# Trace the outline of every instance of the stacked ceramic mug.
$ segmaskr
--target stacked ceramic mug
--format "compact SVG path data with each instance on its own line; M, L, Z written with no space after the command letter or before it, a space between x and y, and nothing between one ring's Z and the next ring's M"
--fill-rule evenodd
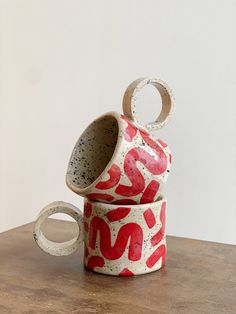
M159 269L165 264L166 252L166 238L165 233L166 201L163 192L171 167L171 153L164 141L155 138L149 133L153 130L159 129L167 123L172 114L174 101L170 88L161 79L149 78L141 78L130 84L125 92L123 100L123 114L112 112L106 114L93 121L82 134L74 147L69 163L66 175L66 183L71 190L84 197L84 209L83 213L73 205L63 202L54 202L45 207L40 213L36 221L34 231L34 237L39 246L47 253L58 256L68 255L74 252L84 243L84 263L86 268L104 274L120 276L129 276L151 272ZM65 213L76 219L79 229L78 237L64 243L57 243L47 240L41 230L41 224L46 218L55 213ZM162 100L162 110L155 122L144 125L136 119L136 110L135 105L137 92L148 84L152 84L160 93Z

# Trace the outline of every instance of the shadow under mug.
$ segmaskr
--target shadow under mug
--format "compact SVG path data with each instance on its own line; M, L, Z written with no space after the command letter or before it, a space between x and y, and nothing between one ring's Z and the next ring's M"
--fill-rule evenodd
M171 165L171 153L167 145L161 140L156 139L148 132L151 130L161 128L168 122L173 110L174 101L171 91L166 83L158 79L150 78L143 78L135 81L128 87L124 95L123 104L124 115L114 112L108 113L100 117L90 124L82 134L74 147L68 166L66 176L66 182L69 188L76 193L93 201L100 201L105 203L124 204L135 204L150 203L157 200L160 195L161 195L169 174ZM156 121L144 126L136 119L135 108L135 98L138 91L147 84L152 84L160 92L162 99L162 109L160 114Z
M157 202L149 204L120 206L86 200L84 204L84 210L83 214L78 208L68 203L62 202L54 202L45 207L40 213L35 223L33 235L35 240L41 249L47 253L52 255L59 256L69 255L76 251L84 243L84 264L87 269L104 274L116 276L130 276L148 273L158 270L165 264L166 254L166 236L165 232L166 208L166 199L160 198ZM56 243L46 239L41 230L41 225L47 218L56 213L64 213L69 215L75 219L79 228L78 236L71 240L63 243Z

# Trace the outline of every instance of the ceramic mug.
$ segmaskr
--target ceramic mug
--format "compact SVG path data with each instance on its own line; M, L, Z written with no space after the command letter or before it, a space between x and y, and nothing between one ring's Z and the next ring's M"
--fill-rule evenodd
M165 219L166 203L166 199L162 198L158 201L150 204L120 206L97 202L85 201L83 213L73 205L63 202L55 202L50 204L41 211L36 221L34 228L34 237L37 243L42 250L52 255L59 256L68 255L76 251L84 241L84 264L87 269L104 274L118 276L130 276L152 272L159 269L165 264L166 252ZM77 221L79 228L79 233L77 237L64 243L56 243L46 239L41 230L41 225L47 217L56 213L64 213L69 215Z
M148 131L163 127L168 121L172 113L174 101L171 91L167 85L162 80L156 79L145 78L134 81L127 89L124 95L123 103L124 115L113 112L103 115L90 124L83 133L75 145L68 166L66 176L66 182L69 188L76 193L91 200L117 204L130 204L149 203L158 199L167 180L170 171L171 163L171 154L167 145L161 140L155 139ZM137 120L135 112L135 102L136 96L139 90L149 84L154 85L160 93L162 98L162 109L160 114L156 121L144 126Z

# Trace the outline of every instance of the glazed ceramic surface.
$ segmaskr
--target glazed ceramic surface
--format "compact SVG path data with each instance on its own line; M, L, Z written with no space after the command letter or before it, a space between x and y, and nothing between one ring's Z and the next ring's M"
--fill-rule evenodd
M34 237L39 246L45 251L50 254L59 256L68 255L77 250L84 240L84 264L86 268L100 273L117 276L129 276L147 273L160 269L165 264L166 252L165 220L166 214L166 199L160 199L159 201L150 204L121 206L89 201L85 201L84 210L84 215L72 205L62 202L55 202L47 206L40 214L36 222L34 232ZM79 233L78 237L70 241L63 243L55 243L48 240L44 237L41 231L41 225L46 218L51 215L58 212L70 214L77 222L79 226Z
M165 141L155 139L149 132L163 127L169 120L172 114L174 101L171 91L163 81L153 78L142 78L131 83L124 94L123 103L123 115L115 112L108 113L100 117L88 126L75 145L68 166L66 176L66 183L70 189L80 195L85 197L84 213L71 204L63 202L54 202L45 207L40 213L35 223L33 235L35 240L41 249L52 255L59 256L68 255L74 252L84 243L84 264L86 268L100 273L117 276L129 276L147 273L157 270L165 264L166 253L165 220L166 201L162 196L162 191L168 177L171 166L171 153ZM66 213L75 219L79 228L78 236L71 240L63 243L56 243L47 239L41 231L41 226L46 218L56 213ZM145 125L136 117L136 94L147 84L152 84L160 93L162 100L162 110L155 121Z
M97 119L87 127L77 142L73 150L68 166L66 177L66 182L69 188L78 194L92 200L115 204L136 204L154 202L162 193L163 187L167 180L171 166L171 153L166 143L151 136L148 130L159 128L166 124L171 115L173 107L173 98L171 92L165 83L156 79L140 79L133 82L128 88L124 96L123 105L125 116L114 112L108 113ZM149 124L145 127L136 119L135 110L135 98L138 91L147 84L153 84L160 92L162 99L162 110L159 116L155 122Z

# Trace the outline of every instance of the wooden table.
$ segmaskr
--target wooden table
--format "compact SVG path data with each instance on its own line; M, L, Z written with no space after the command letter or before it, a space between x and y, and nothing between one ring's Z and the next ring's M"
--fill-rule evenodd
M135 277L125 278L111 277L97 274L84 270L82 262L82 251L67 257L54 257L46 255L37 246L32 237L32 223L0 234L0 313L14 314L21 313L29 314L51 313L129 313L184 313L188 314L195 313L206 314L213 313L236 313L236 246L226 245L174 237L168 237L168 252L166 268L150 274ZM49 219L45 226L46 234L51 235L51 239L61 241L70 238L75 231L75 223Z

